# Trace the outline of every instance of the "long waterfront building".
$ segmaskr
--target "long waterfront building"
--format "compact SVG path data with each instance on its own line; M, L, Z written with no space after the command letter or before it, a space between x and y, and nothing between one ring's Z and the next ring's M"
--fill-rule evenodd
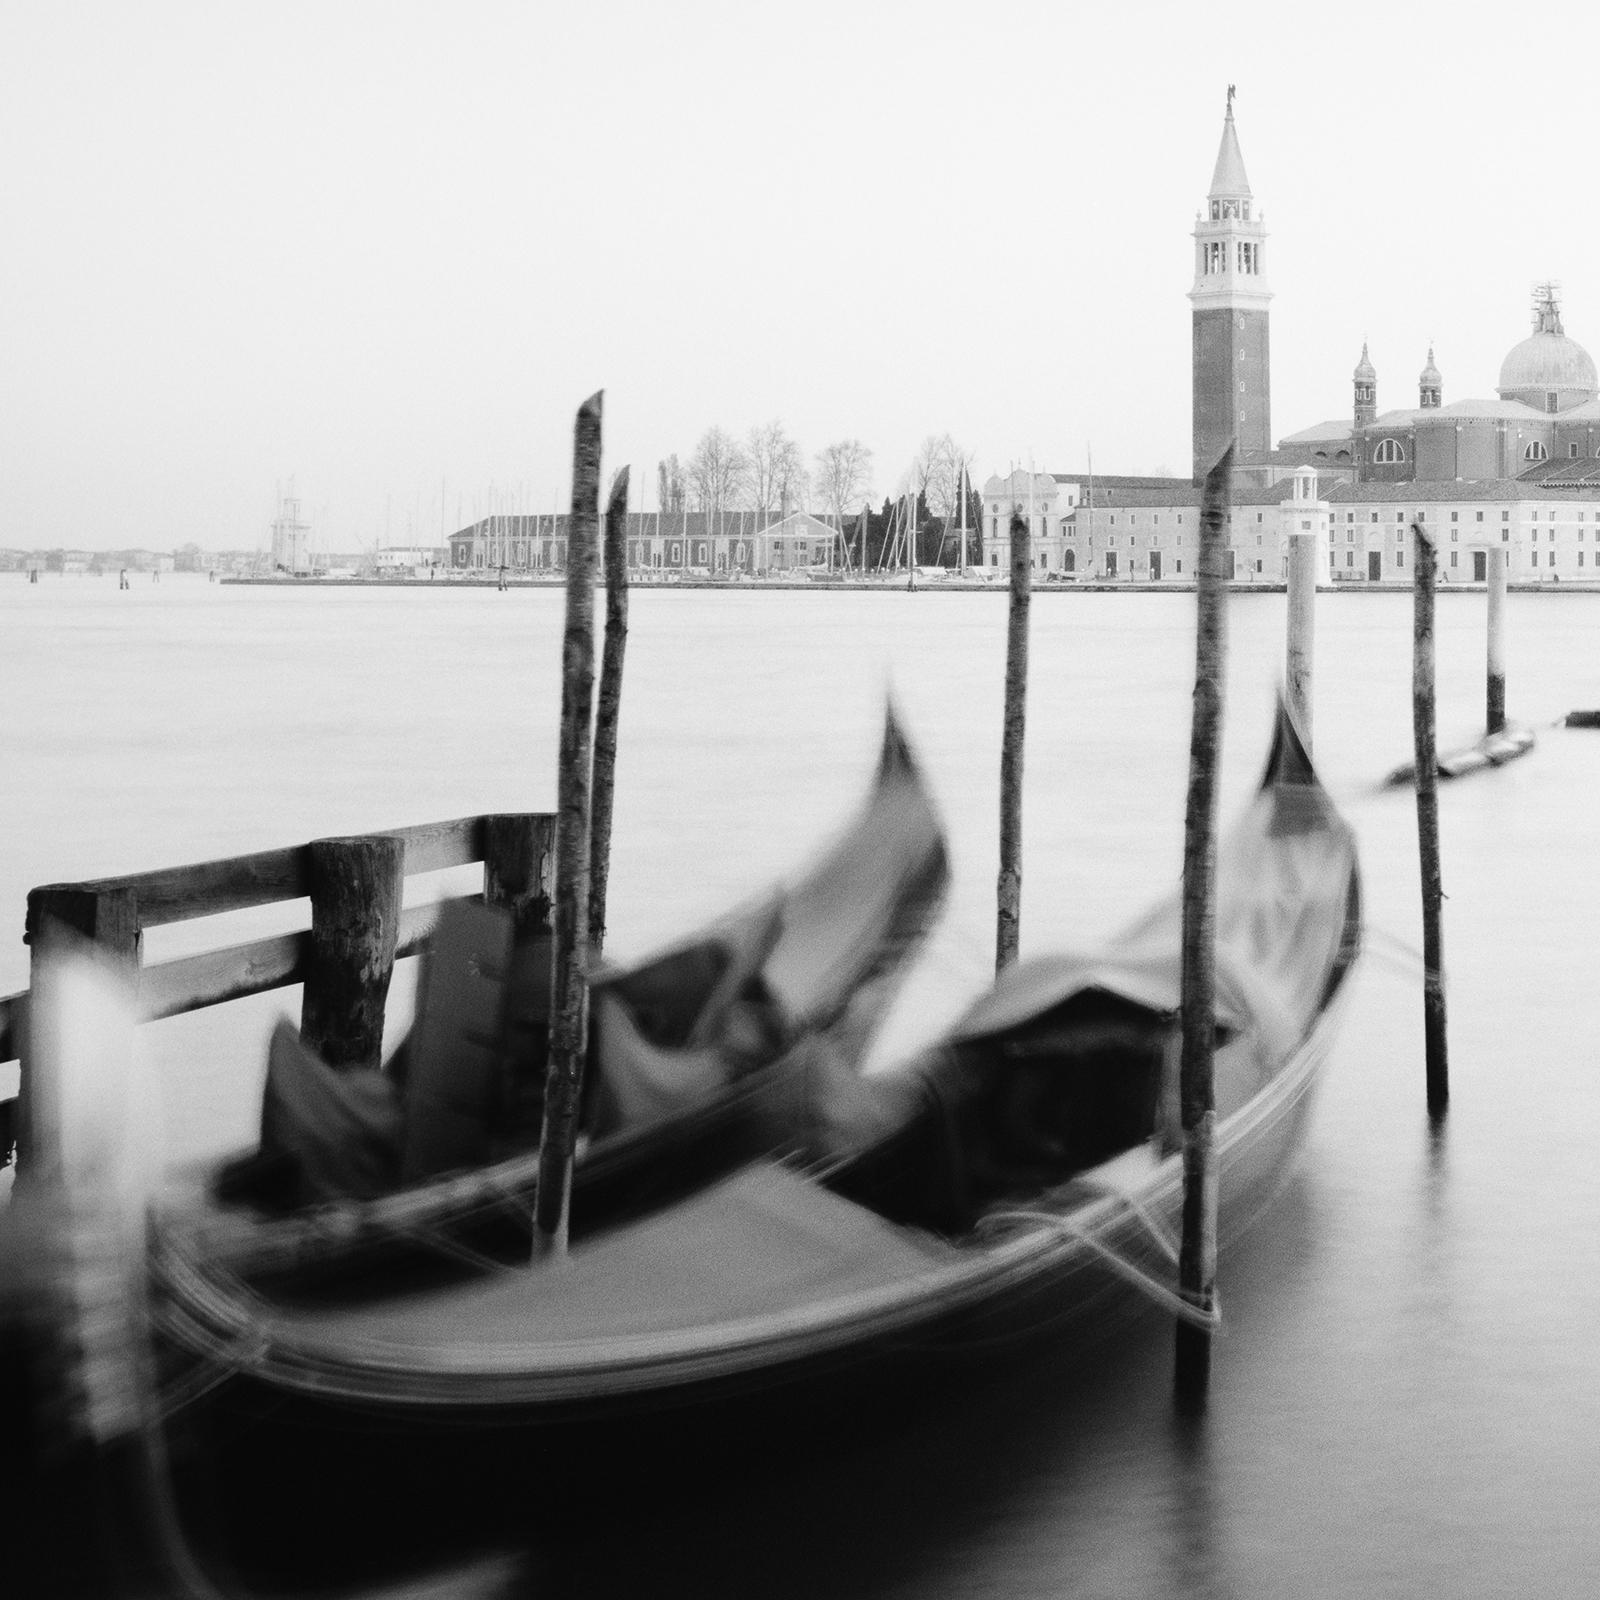
M627 512L628 568L633 575L751 576L837 570L841 563L840 534L822 519L800 511L783 518L770 513L731 510L723 512ZM457 572L532 574L565 568L569 518L564 512L539 515L498 515L485 518L449 536L450 569Z

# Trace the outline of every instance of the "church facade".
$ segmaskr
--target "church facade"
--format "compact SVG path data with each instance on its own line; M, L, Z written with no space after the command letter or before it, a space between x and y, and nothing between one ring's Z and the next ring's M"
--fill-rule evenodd
M1365 346L1352 376L1351 414L1271 441L1269 305L1265 220L1245 174L1231 91L1207 200L1195 218L1192 306L1193 472L1189 480L1017 472L984 483L984 551L990 568L1009 568L1011 515L1024 517L1037 573L1074 581L1193 582L1201 480L1230 442L1236 447L1226 564L1233 581L1280 584L1286 579L1290 537L1311 533L1326 552L1325 583L1409 582L1415 524L1434 540L1444 582L1484 582L1489 548L1504 550L1509 576L1521 583L1600 580L1600 393L1594 361L1564 330L1554 284L1536 290L1533 331L1506 354L1493 398L1448 401L1432 348L1418 377L1416 406L1380 412L1378 377Z
M1553 462L1600 462L1600 390L1592 357L1564 331L1556 285L1544 284L1535 291L1532 332L1507 352L1493 396L1448 401L1432 348L1418 379L1416 406L1379 412L1377 375L1365 346L1354 374L1351 418L1324 423L1285 438L1274 455L1278 462L1297 457L1325 463L1356 481L1377 483L1460 482L1522 477Z

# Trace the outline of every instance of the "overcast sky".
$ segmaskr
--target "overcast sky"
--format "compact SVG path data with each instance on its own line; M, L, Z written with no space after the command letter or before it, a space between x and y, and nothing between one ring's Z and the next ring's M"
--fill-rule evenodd
M1559 279L1567 332L1600 352L1600 221L1592 178L1600 121L1596 7L1547 3L1528 15L1458 5L1346 4L1333 13L1272 4L790 3L275 0L261 4L4 0L0 10L0 546L254 547L265 541L279 487L293 481L325 551L437 537L490 505L551 511L568 496L571 413L588 392L606 389L607 466L631 462L654 507L654 463L717 424L737 433L776 417L810 452L849 435L873 449L877 495L894 490L923 437L947 430L975 454L977 476L1030 460L1047 470L1152 471L1189 469L1191 227L1209 181L1230 81L1248 177L1269 224L1274 436L1349 412L1351 371L1368 337L1383 407L1410 405L1431 339L1449 399L1492 394L1504 352L1529 330L1531 285Z

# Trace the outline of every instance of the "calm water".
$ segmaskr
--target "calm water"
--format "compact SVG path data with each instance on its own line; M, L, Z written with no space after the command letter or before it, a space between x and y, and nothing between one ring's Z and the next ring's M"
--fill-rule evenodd
M1305 1167L1278 1210L1220 1269L1227 1333L1217 1347L1211 1413L1198 1435L1175 1429L1168 1404L1169 1330L1158 1321L1077 1371L1049 1361L979 1392L936 1395L902 1430L842 1444L826 1468L751 1479L722 1492L693 1524L645 1518L641 1531L550 1556L551 1592L636 1593L670 1582L707 1594L995 1596L1576 1595L1593 1592L1600 1452L1600 1255L1594 1241L1600 1206L1600 733L1550 729L1524 762L1441 790L1454 1103L1443 1136L1431 1138L1424 1112L1417 965L1367 959L1319 1102ZM0 901L16 935L0 948L0 993L24 987L23 897L30 886L485 810L543 808L553 801L561 596L556 591L262 591L170 578L122 593L107 579L0 580L0 681L4 686ZM956 883L948 915L889 1028L884 1057L931 1033L982 984L991 963L1004 601L999 595L640 593L633 604L612 888L612 953L638 952L798 864L851 809L871 767L886 690L902 705L954 839ZM1192 596L1045 595L1035 599L1027 762L1024 948L1093 941L1177 877L1192 653ZM1361 833L1372 927L1413 950L1420 942L1413 801L1372 787L1409 749L1409 598L1336 594L1318 608L1316 736L1320 766ZM163 1086L169 1150L177 1157L249 1140L268 1024L295 995L146 1030ZM1508 702L1533 723L1600 702L1600 595L1511 597ZM1245 795L1263 758L1284 622L1281 595L1232 605L1224 815ZM1482 704L1483 596L1443 595L1439 611L1441 742L1473 735Z

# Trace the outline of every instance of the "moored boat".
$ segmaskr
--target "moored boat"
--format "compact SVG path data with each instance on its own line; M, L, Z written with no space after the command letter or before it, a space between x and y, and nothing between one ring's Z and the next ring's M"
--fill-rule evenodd
M401 1434L601 1419L798 1387L848 1366L907 1367L993 1350L992 1339L1094 1332L1142 1294L1184 1310L1171 1288L1171 1254L1182 1188L1173 1103L1177 1058L1179 906L1164 902L1092 957L1033 960L1010 969L938 1046L893 1073L861 1077L851 1056L814 1034L750 1081L738 1111L697 1146L690 1181L662 1183L647 1204L622 1206L578 1236L582 1189L574 1190L575 1243L565 1258L538 1262L463 1243L444 1204L375 1272L298 1279L283 1262L215 1248L177 1217L159 1223L153 1258L160 1328L173 1356L255 1404ZM1286 715L1281 714L1263 784L1220 848L1217 923L1217 1147L1224 1238L1271 1200L1294 1152L1360 939L1360 888L1353 836L1318 781ZM638 1172L671 1178L683 1155L662 1128L642 1131L631 1157Z

